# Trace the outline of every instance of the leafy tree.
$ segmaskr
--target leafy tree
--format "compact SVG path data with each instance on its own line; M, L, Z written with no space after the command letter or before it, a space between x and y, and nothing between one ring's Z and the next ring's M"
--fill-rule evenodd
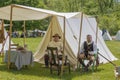
M12 4L17 4L29 6L40 8L52 10L59 12L79 12L77 11L81 12L81 11L88 15L93 15L91 16L97 15L98 17L99 22L99 26L101 29L105 28L110 31L110 32L112 35L116 33L119 28L120 30L120 3L116 2L114 1L116 0L1 0L0 7ZM33 29L37 28L39 29L46 30L50 21L50 18L47 18L47 19L35 21L26 21L26 25L27 29ZM19 22L13 22L14 25L13 28L14 29L22 30L22 27L18 27L18 26L22 26L23 25L23 21ZM7 22L8 24L8 21Z

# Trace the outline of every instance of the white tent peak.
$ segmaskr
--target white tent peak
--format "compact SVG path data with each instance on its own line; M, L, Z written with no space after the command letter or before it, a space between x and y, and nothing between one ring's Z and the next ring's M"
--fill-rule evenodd
M116 35L115 40L120 40L120 30L119 30Z
M70 17L74 18L72 17L76 18L80 18L82 13L83 12L75 12L67 13L63 13L59 12L59 14L61 14L65 16L67 18L72 18Z
M103 39L106 40L112 40L112 38L107 30L103 35Z

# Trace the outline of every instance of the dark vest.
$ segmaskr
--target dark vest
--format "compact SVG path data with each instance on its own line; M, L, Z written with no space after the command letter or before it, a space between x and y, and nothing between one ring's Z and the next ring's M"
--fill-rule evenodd
M88 45L86 41L84 43L84 48L85 52L89 53L87 52L89 51L93 51L93 43L95 42L92 42L92 43Z

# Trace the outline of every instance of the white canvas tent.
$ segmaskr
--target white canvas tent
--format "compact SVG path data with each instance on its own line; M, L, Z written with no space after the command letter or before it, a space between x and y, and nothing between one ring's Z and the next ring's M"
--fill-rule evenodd
M4 34L6 41L5 39L4 49L3 47L4 50L3 51L9 50L9 37L7 32L4 28ZM1 52L3 45L2 47L3 43L0 43L0 50ZM12 44L13 44L12 40L11 43Z
M112 38L109 33L108 31L103 34L103 39L106 40L112 40Z
M75 14L73 13L60 13L66 17L65 22L66 20L65 25L66 25L65 28L66 28L65 35L65 42L66 40L65 49L65 54L69 56L68 57L71 62L72 63L76 65L77 63L77 56L79 43L80 27L81 17L81 13L78 13L76 14L80 16L73 15ZM39 47L37 52L36 52L34 56L36 61L43 63L43 57L45 53L45 50L47 46L51 39L51 36L55 34L55 33L59 33L62 37L62 41L63 41L63 37L64 25L64 18L62 17L54 17L51 22L45 36L42 41ZM81 43L82 43L86 40L86 36L87 34L91 34L93 36L94 42L96 39L96 33L97 27L97 23L95 19L96 18L89 18L85 15L84 14L83 19L81 34L82 33L81 39ZM97 46L98 48L100 53L105 56L105 57L111 61L116 60L116 59L109 50L106 45L103 39L101 34L99 32L98 35L97 42ZM109 62L103 58L100 56L99 55L100 59L100 63L104 63Z
M59 33L62 37L62 41L64 40L63 37L63 33L65 33L65 54L69 56L68 57L73 64L76 64L77 60L78 46L80 29L81 19L81 14L80 12L72 13L58 13L53 11L47 10L36 8L25 6L19 5L13 4L15 5L11 5L4 7L0 8L0 19L9 20L11 21L10 26L12 29L12 21L16 21L31 20L38 20L43 19L50 16L54 16L48 29L45 35L45 36L42 41L40 46L39 46L38 50L35 54L34 56L35 60L39 62L43 62L43 58L45 51L46 48L53 35L56 33ZM95 39L96 35L96 30L97 24L94 18L88 18L84 16L83 19L83 23L81 33L82 33L81 42L82 42L87 38L85 38L87 34L91 34L93 35L93 39ZM103 40L101 35L99 34L98 33L97 44L97 45L101 54L102 54L107 58L112 61L116 59L109 50L105 44ZM104 59L105 58L100 57L100 61L104 63L108 62ZM65 21L65 26L64 24ZM65 32L64 31L65 29Z
M119 30L116 35L115 38L115 40L120 40L120 30Z

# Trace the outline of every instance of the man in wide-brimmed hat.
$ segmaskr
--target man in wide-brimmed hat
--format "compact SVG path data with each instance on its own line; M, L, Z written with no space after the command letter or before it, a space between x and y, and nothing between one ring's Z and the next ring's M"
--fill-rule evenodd
M61 37L57 32L55 35L54 33L53 37L52 35L53 39L49 44L48 46L51 47L57 47L59 52L63 51L63 43L60 41Z
M53 38L52 41L48 44L48 47L57 47L58 50L58 55L62 55L63 52L63 43L60 40L61 39L61 36L57 33L52 36ZM50 60L52 56L52 54L49 54L49 57L48 57L48 55L47 55L48 53L47 53L44 55L45 66L48 67L49 64L48 64L48 60ZM56 52L54 52L53 54L56 55ZM56 57L55 58L56 58ZM50 58L50 59L49 58Z
M52 36L54 37L58 37L60 40L61 36L57 33Z

